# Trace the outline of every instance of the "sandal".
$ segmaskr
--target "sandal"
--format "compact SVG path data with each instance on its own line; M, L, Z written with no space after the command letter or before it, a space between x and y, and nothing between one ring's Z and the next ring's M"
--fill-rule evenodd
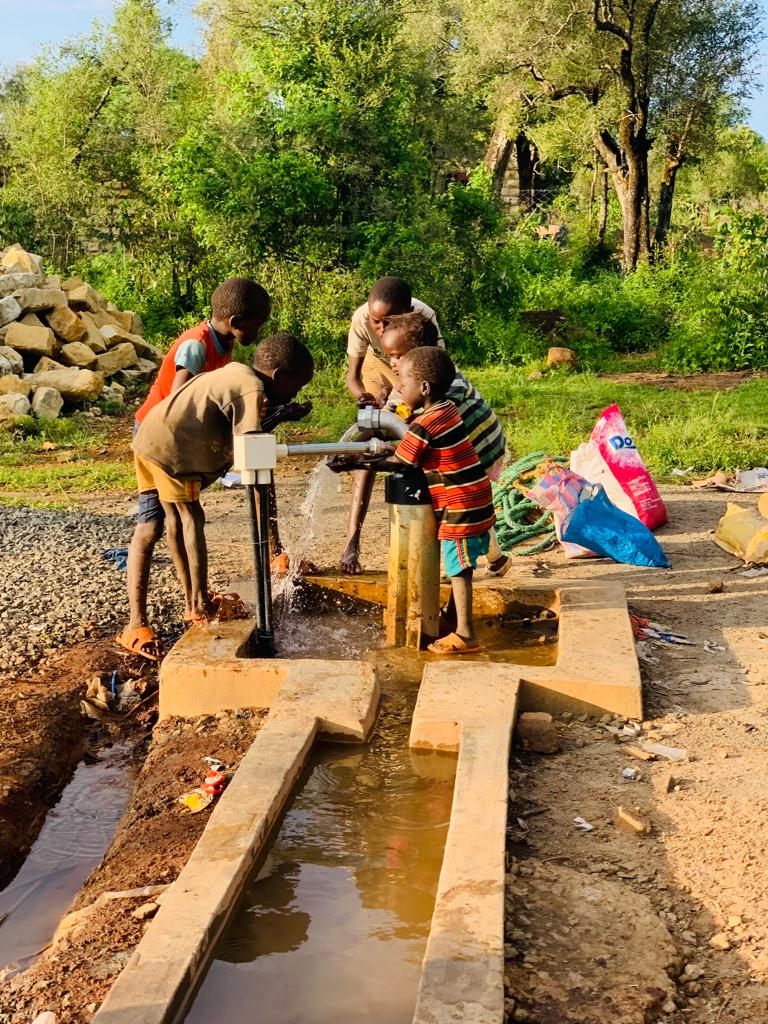
M484 649L482 646L474 642L467 642L455 632L453 632L445 636L428 645L427 650L432 653L447 656L456 656L481 653Z
M163 656L161 646L153 628L149 626L142 626L133 629L127 628L117 635L116 642L130 653L138 655L150 661L159 662Z
M496 578L505 576L511 568L513 563L511 557L507 556L497 569L492 569L490 562L487 563L484 571L481 575L481 578Z

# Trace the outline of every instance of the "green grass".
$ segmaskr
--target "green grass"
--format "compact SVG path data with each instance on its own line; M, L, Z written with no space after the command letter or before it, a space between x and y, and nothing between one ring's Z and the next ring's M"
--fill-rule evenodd
M467 375L503 418L511 456L518 457L538 449L565 455L588 437L599 411L616 400L647 466L659 478L668 477L673 469L693 466L695 474L704 475L716 469L745 468L768 463L768 380L759 379L726 391L683 392L640 384L616 384L589 374L554 373L537 382L527 380L530 368L485 368L472 371ZM27 504L25 494L46 507L57 507L89 493L135 489L132 462L93 458L104 445L116 421L75 416L69 419L44 422L26 419L0 433L0 504ZM313 413L299 425L280 428L280 432L302 440L336 440L356 418L356 405L344 386L344 369L321 370L300 398L314 401ZM73 452L74 461L57 463L57 454L65 449ZM130 417L126 417L124 428L126 453L130 434ZM49 455L46 444L57 446Z

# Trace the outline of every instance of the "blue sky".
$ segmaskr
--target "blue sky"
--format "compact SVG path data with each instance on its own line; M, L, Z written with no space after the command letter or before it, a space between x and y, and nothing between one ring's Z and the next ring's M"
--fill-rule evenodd
M32 59L43 45L59 43L70 36L87 32L95 19L109 20L115 0L26 0L25 4L17 0L0 0L0 67L8 67ZM182 48L192 50L199 46L200 24L192 13L196 0L162 0L165 12L175 21L173 41ZM768 41L764 45L760 74L763 90L751 100L749 122L759 132L768 138ZM764 8L764 25L768 32L768 8Z

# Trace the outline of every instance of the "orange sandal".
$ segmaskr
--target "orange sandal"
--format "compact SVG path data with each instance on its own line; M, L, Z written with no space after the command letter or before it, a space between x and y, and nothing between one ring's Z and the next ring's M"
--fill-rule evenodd
M481 653L484 649L482 646L476 643L469 643L456 633L453 632L445 636L428 645L427 650L432 653L447 656L456 656Z
M116 642L122 647L131 653L142 657L149 661L158 662L162 659L162 648L153 628L149 626L143 626L132 629L127 628L117 635Z

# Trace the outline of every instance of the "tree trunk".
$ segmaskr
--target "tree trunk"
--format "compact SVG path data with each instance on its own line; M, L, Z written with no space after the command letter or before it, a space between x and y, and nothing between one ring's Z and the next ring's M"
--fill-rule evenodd
M608 217L609 201L608 170L600 157L598 156L597 170L598 172L599 196L599 203L597 227L597 242L602 247L605 243Z
M669 155L662 174L659 190L656 223L653 245L655 252L659 252L665 245L671 223L676 177L682 163L678 157Z
M484 162L486 167L492 176L494 191L500 196L512 151L513 143L504 129L497 127L494 131L486 151Z

